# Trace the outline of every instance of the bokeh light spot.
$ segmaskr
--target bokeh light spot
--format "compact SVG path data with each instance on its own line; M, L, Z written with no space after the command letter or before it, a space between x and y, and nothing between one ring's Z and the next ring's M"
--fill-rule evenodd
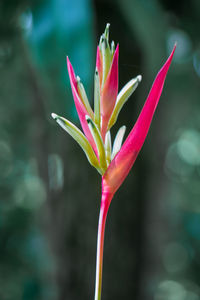
M177 145L178 152L180 156L183 160L189 164L194 165L199 165L200 163L200 133L194 130L185 130L180 137L178 142Z
M14 194L15 201L18 206L28 209L35 209L41 206L41 204L45 201L46 197L46 191L44 185L42 181L39 177L33 176L26 176L16 187Z
M165 280L160 283L154 297L154 300L183 300L185 299L186 293L185 288L179 283L175 281L169 280Z
M166 270L171 273L179 272L186 268L188 265L189 260L188 258L188 254L186 250L181 244L177 243L171 243L169 244L168 244L164 252L163 260Z
M50 154L48 158L48 164L49 180L49 184L51 189L53 190L57 190L61 189L64 183L64 173L63 164L61 158L58 154Z
M33 26L33 19L32 14L30 10L28 10L22 14L21 15L19 19L19 22L21 27L25 34L26 35L30 34Z
M165 171L168 176L173 180L184 181L192 174L194 167L191 165L182 160L179 154L178 150L177 143L175 143L171 145L168 150L165 161Z
M178 63L182 63L187 62L191 55L192 48L192 44L190 38L187 34L187 33L181 30L177 29L173 30L168 33L167 42L167 49L169 54L175 43L177 43L177 45L176 52L175 52L173 60Z

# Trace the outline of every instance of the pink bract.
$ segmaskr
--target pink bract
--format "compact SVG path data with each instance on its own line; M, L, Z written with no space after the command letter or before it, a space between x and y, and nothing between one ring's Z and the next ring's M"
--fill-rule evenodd
M149 130L152 119L163 89L165 79L170 65L173 57L176 47L175 45L171 54L166 62L157 75L151 89L143 108L132 130L123 145L121 149L112 161L102 179L102 185L104 190L105 188L114 194L121 185L128 174L134 163L136 159L138 154L141 149L146 137Z

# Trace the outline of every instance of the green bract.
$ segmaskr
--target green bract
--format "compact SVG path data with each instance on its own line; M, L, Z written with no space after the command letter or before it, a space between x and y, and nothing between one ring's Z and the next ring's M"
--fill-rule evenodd
M85 153L91 165L97 169L100 174L102 174L103 171L100 166L97 158L92 147L85 136L84 135L74 124L64 118L59 116L54 113L52 113L53 120L54 118L58 124L74 138L81 147Z

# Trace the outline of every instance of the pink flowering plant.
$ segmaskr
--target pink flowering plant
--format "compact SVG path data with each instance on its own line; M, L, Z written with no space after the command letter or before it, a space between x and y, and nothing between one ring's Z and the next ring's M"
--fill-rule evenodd
M96 68L94 78L94 111L92 109L82 83L79 77L75 75L72 65L67 56L67 65L74 101L83 131L79 130L76 126L66 119L53 113L52 116L60 126L70 134L82 148L85 153L90 164L97 169L102 178L102 193L98 229L97 245L96 266L95 300L101 300L104 236L106 219L108 211L112 198L123 182L133 165L141 149L146 137L156 108L160 98L166 76L173 57L176 45L171 54L157 75L141 112L133 128L123 144L123 139L126 127L122 126L117 133L112 145L110 130L117 120L120 111L128 99L135 90L142 79L141 75L131 79L118 94L118 67L119 45L115 46L114 41L109 45L109 24L107 24L105 31L101 37L97 48L96 63Z

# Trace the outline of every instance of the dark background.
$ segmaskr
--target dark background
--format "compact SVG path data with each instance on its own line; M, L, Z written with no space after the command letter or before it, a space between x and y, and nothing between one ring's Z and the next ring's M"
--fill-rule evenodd
M8 0L0 1L0 221L0 300L84 300L93 298L95 270L97 225L100 200L100 177L94 169L90 167L81 149L50 117L51 111L62 115L79 125L70 88L66 65L66 54L70 57L76 73L81 77L91 100L93 99L93 79L95 63L96 47L107 22L111 23L110 38L120 43L119 74L119 84L120 88L130 79L142 73L143 79L137 90L123 109L112 133L112 138L119 127L125 124L129 133L142 107L157 72L165 61L176 40L177 48L157 111L145 144L131 172L113 200L109 212L106 228L102 299L167 300L200 300L200 294L200 95L200 2L196 0L187 1L151 0L72 0Z

